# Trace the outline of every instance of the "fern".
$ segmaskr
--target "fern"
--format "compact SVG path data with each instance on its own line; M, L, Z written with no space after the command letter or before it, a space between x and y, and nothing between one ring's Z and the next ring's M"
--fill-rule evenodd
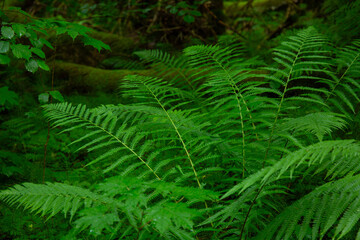
M6 202L13 204L17 203L27 209L43 216L47 214L49 218L62 211L66 215L70 212L70 220L82 206L89 208L95 205L101 204L106 205L120 205L120 203L113 199L107 198L82 188L65 184L57 183L36 184L30 183L25 183L22 185L17 185L10 189L2 191L0 194L0 198Z
M184 117L180 118L173 114L172 112L180 106L188 103L185 101L179 104L174 103L174 99L173 96L181 97L183 92L162 83L160 79L137 76L129 76L123 80L129 80L129 83L125 83L122 87L123 87L135 89L127 92L136 97L139 96L145 99L148 103L152 101L163 111L169 123L172 127L173 131L175 131L177 139L183 149L187 159L191 167L198 185L201 189L202 186L199 180L198 174L195 168L195 163L192 157L198 154L198 158L202 158L201 153L204 147L209 147L209 144L202 144L202 137L197 138L191 129L201 130L204 124L200 124L186 130L185 133L181 132L181 126L189 122L190 117ZM170 110L166 109L172 105L173 106ZM188 134L191 140L187 141ZM149 97L144 98L147 94ZM192 152L190 155L190 148ZM135 85L138 88L134 88ZM196 148L195 145L199 145Z
M335 51L336 58L332 58L331 43L311 26L291 37L274 50L274 64L260 67L256 59L244 60L242 45L191 46L185 49L183 55L177 57L155 50L136 53L157 71L158 77L138 76L126 76L120 85L121 93L126 96L127 104L107 105L90 109L83 105L74 106L68 103L44 105L45 115L52 125L63 133L81 130L82 136L71 143L81 150L87 149L90 160L86 160L86 168L95 165L103 170L104 178L92 183L89 189L58 183L16 185L10 189L0 192L0 198L12 205L20 205L34 212L51 217L57 213L70 213L70 219L75 218L73 236L88 228L96 236L105 235L122 239L282 239L355 238L359 236L358 190L360 166L359 162L360 144L340 134L354 128L358 116L359 94L359 41Z
M299 132L303 134L311 133L315 135L319 141L322 141L325 135L331 133L335 129L342 129L346 126L346 121L340 116L330 112L319 112L315 113L311 113L304 116L289 119L281 125L281 129L287 131L294 129ZM293 131L293 135L297 134Z
M178 229L192 229L194 224L192 219L196 217L200 216L198 211L189 207L200 201L216 199L219 195L208 190L197 189L177 186L176 184L167 184L163 182L143 182L137 178L120 177L116 177L108 178L106 181L95 186L96 191L90 191L83 188L65 184L55 183L38 184L26 183L22 185L16 185L11 189L6 190L1 193L0 198L6 202L13 204L17 203L24 208L49 218L60 212L65 214L70 213L70 220L78 213L78 218L74 223L77 227L77 231L82 231L89 227L92 233L99 236L104 229L112 231L109 227L115 223L120 224L131 224L135 228L152 223L152 226L163 235L174 232ZM152 203L154 198L158 198L162 195L163 201ZM138 219L142 212L146 212L145 217ZM124 214L129 218L129 222L124 218ZM184 201L178 203L178 198ZM191 201L186 202L185 199Z
M351 119L351 117L355 112L355 106L360 103L359 94L360 85L358 79L360 76L360 41L358 40L353 42L350 46L347 46L337 52L337 57L336 61L340 69L341 76L334 75L333 80L330 84L331 90L327 96L326 100L330 102L340 111L345 114Z
M90 141L78 149L88 148L91 151L101 148L117 145L109 151L104 153L88 164L93 164L125 150L128 153L119 158L103 171L107 172L117 167L125 161L135 158L148 168L156 178L160 179L160 178L149 164L143 159L142 155L147 151L150 146L145 144L144 146L138 150L143 154L137 153L134 149L135 145L145 136L137 134L135 137L135 129L126 126L126 121L116 128L118 121L117 116L113 117L111 113L105 114L99 114L95 111L91 111L82 105L75 106L65 103L58 103L60 104L49 105L45 106L46 115L53 123L55 127L60 127L66 124L76 124L75 126L66 129L62 132L70 131L82 127L86 127L95 130L72 142L74 143L89 139Z
M360 145L351 140L340 140L338 141L325 141L317 143L291 153L273 165L262 169L262 170L251 176L234 187L221 198L225 198L238 191L240 193L257 182L265 183L271 179L274 178L278 179L287 173L289 177L292 177L296 168L305 165L308 167L315 164L319 165L326 161L335 162L342 161L343 163L351 159L356 159L359 155ZM354 169L349 167L346 172L343 172L342 175L352 172ZM339 172L332 170L331 175L338 175Z
M183 56L177 57L172 56L169 54L160 50L143 50L145 51L140 51L133 53L144 61L151 64L156 71L158 77L169 79L172 84L179 86L184 86L183 82L187 83L185 84L190 90L195 91L197 87L191 79L191 76L189 72L189 68L187 63L187 59Z
M301 31L295 36L288 39L292 41L284 41L281 47L274 50L274 61L279 64L279 68L267 67L265 69L273 72L273 75L265 75L264 77L278 84L282 87L282 91L278 91L279 101L275 102L273 108L275 109L274 118L268 138L268 142L265 153L264 161L268 160L270 151L278 122L282 113L291 110L291 105L295 102L307 102L321 105L325 105L319 93L324 93L324 91L315 87L293 86L292 83L303 79L324 80L320 77L309 76L310 73L319 72L327 73L326 68L329 65L327 53L324 46L327 42L326 38L318 33L316 30L310 27L308 29ZM291 91L304 91L294 96L288 96Z
M104 59L106 60L102 61L102 66L103 64L106 68L115 69L123 69L136 70L140 70L144 69L144 66L140 63L137 61L129 59L125 59L124 57L111 57L113 58Z
M211 114L214 118L213 122L216 127L214 134L222 136L227 136L228 139L235 138L235 135L241 134L241 144L242 166L243 168L242 175L244 178L246 165L246 147L247 138L252 141L247 134L248 131L256 131L255 121L252 111L261 109L250 109L251 104L256 105L259 99L253 97L255 87L259 84L256 82L246 83L247 78L251 77L249 66L256 63L252 61L247 62L243 60L237 50L238 46L232 48L228 47L222 49L218 46L204 46L200 45L186 48L185 53L190 59L190 64L200 71L196 74L197 78L204 78L209 80L203 85L207 88L203 90L203 95L211 95L207 99L207 103L212 110ZM237 127L230 129L239 129L238 132L234 131L228 131L230 124L235 121L238 122ZM246 121L245 113L249 117L250 121ZM226 129L222 131L222 125L226 125ZM236 109L235 113L232 109Z
M335 231L331 234L333 238L339 239L344 237L356 225L360 218L359 209L360 205L360 201L358 193L360 181L360 175L344 177L343 179L327 183L316 189L287 208L272 221L256 238L257 239L289 239L293 238L300 239L311 237L311 239L317 239L322 238L327 235L330 229L334 227ZM358 231L355 237L359 237L360 232ZM300 228L297 235L295 234L298 228Z

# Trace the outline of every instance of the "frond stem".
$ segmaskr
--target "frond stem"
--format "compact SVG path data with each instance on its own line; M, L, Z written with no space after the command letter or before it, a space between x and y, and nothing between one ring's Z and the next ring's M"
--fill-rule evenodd
M270 135L269 137L267 146L265 154L263 161L262 167L266 166L265 165L265 160L267 159L270 147L274 133L281 110L282 105L284 101L290 79L291 76L296 62L302 50L303 44L304 46L305 41L303 41L299 48L298 52L293 61L288 75L287 78L284 88L276 115L272 126Z
M360 56L360 51L349 65L348 67L342 75L334 86L331 91L327 97L325 101L326 104L328 100L342 80L344 78L348 71L357 60Z
M248 108L243 96L240 92L240 90L232 79L227 69L215 58L212 59L221 67L221 68L226 74L229 83L232 89L235 96L237 102L237 106L239 110L240 122L241 122L242 142L242 158L243 156L242 163L243 168L242 175L243 179L245 175L245 172L246 156L245 147L245 137L243 117L242 112L242 108L240 103L239 94L245 106L247 111L249 114L250 119L252 119L252 117L249 108ZM256 128L253 122L252 123L253 129L256 130Z
M184 141L176 125L168 113L168 112L158 98L154 92L143 82L142 83L151 94L163 110L171 123L174 129L177 134L185 152L193 170L197 183L200 189L202 189L202 187L199 180L198 175L195 169L192 159Z
M120 143L127 149L133 153L141 162L143 162L156 177L158 180L162 180L161 179L151 167L146 163L144 159L142 159L142 157L137 154L133 149L128 146L117 137L110 132L103 128L99 126L98 126L94 125L99 128L109 135L115 139Z
M147 168L155 175L158 180L162 180L161 179L151 167L146 163L144 159L140 156L131 148L122 141L117 137L113 134L102 127L98 125L97 125L90 121L86 119L84 119L80 117L73 114L68 114L74 116L84 121L89 123L90 125L95 126L95 127L100 129L104 132L109 135L113 138L118 142L121 144L132 153L143 163L144 163Z

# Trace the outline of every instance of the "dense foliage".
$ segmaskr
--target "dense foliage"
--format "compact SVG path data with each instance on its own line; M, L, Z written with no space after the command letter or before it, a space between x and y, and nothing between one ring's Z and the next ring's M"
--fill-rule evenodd
M51 90L37 92L39 103L24 115L24 111L31 100L23 99L6 85L0 88L1 119L3 132L0 136L4 146L0 149L1 175L6 184L0 192L2 223L1 230L5 236L21 239L300 239L360 239L360 198L358 192L360 185L360 134L360 44L358 32L334 35L328 35L348 19L340 14L346 7L337 8L327 1L323 7L330 16L328 21L316 22L311 26L287 32L269 45L279 45L271 49L271 58L264 53L257 57L247 49L247 41L224 37L216 45L192 44L174 55L158 49L149 50L137 49L131 59L108 58L102 64L134 71L119 79L117 96L109 94L113 101L101 94L91 102L73 93L63 96L54 85L54 72L50 76ZM8 65L2 72L9 86L14 83L11 74L24 65L15 65L24 58L27 71L34 72L39 68L51 71L46 62L45 46L52 47L50 41L33 34L41 28L44 36L54 34L56 39L66 32L72 39L81 38L81 43L102 50L110 47L90 36L90 29L65 21L34 19L33 23L2 22L0 46L0 64ZM188 2L182 1L169 7L172 14L179 14L180 9L196 9L200 1ZM359 8L356 1L347 5L349 12ZM42 75L34 75L37 82L42 81ZM190 21L189 15L182 15L185 21ZM99 75L96 79L99 83L105 77ZM120 70L107 70L118 75ZM104 3L95 6L112 7ZM29 211L30 215L23 214L22 209Z

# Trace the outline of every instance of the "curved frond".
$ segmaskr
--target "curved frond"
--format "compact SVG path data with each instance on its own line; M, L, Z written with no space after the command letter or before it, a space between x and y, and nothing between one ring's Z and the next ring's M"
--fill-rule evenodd
M267 184L268 181L274 179L278 179L285 175L289 177L293 177L294 171L298 168L305 166L308 168L313 165L319 165L326 162L330 162L334 163L341 160L344 164L348 160L353 158L359 162L358 158L360 155L360 145L352 140L339 140L337 141L325 141L316 143L302 149L292 152L276 163L272 166L266 167L242 181L227 192L222 198L222 199L226 198L235 193L241 194L242 192L256 183ZM338 174L337 170L332 168L331 174L333 175ZM353 167L349 167L345 173L349 173L353 171ZM337 162L338 170L344 171Z
M94 205L113 205L117 207L121 207L120 203L113 199L102 196L83 188L60 183L32 184L34 183L24 183L21 185L16 185L9 189L0 192L0 198L11 205L15 204L43 216L49 214L48 218L49 218L62 211L66 216L70 212L71 220L78 210L84 207L90 207Z
M171 105L168 102L173 100L172 96L178 96L182 93L178 91L174 87L174 89L163 83L160 79L140 76L128 76L124 79L129 82L122 85L128 88L132 88L137 87L131 92L133 95L145 98L150 102L151 101L158 105L162 109L166 116L173 129L176 133L178 139L186 155L186 157L190 164L196 180L199 187L202 187L197 173L192 155L189 150L189 143L185 139L184 134L180 130L179 119L176 119L172 113L176 108L171 111L166 108Z
M285 113L291 109L294 102L308 102L314 104L326 106L324 102L319 94L324 92L315 87L310 87L298 86L295 84L301 80L308 79L316 81L322 80L327 81L327 79L323 77L312 78L311 73L322 73L328 76L328 71L326 70L330 64L329 61L329 53L326 49L328 41L325 37L317 32L314 28L311 27L301 31L295 36L289 37L288 41L282 42L280 47L276 48L274 52L275 57L273 58L277 65L276 67L268 67L264 69L272 72L273 74L263 76L276 85L280 84L282 91L279 97L278 101L274 102L276 111L273 122L271 126L264 158L264 162L268 160L270 154L269 154L274 138L277 125L281 115ZM294 96L291 96L291 91L300 92Z
M237 134L241 135L241 139L240 143L242 150L243 177L245 172L247 141L251 141L252 138L258 137L256 131L255 120L252 112L260 109L249 109L256 106L258 98L253 97L255 91L255 87L261 83L254 82L247 82L247 78L251 77L249 66L256 64L252 61L245 61L240 55L236 47L228 47L222 48L219 46L208 46L198 45L189 47L184 50L185 55L189 57L191 66L199 70L196 74L199 78L206 79L204 93L202 94L212 96L207 99L209 108L212 109L212 117L217 127L217 134L221 135L229 139L234 138ZM240 131L234 132L219 131L222 125L229 127L231 121L238 122L238 126L234 127ZM248 130L254 132L254 135L247 135ZM250 121L246 120L248 116Z
M159 179L161 179L144 158L144 153L150 149L143 149L141 156L135 148L138 144L146 135L140 132L137 132L135 127L131 127L127 126L126 122L119 122L117 117L110 112L106 114L99 114L95 111L88 110L84 105L73 106L67 103L60 103L58 104L44 105L45 115L52 122L54 127L62 127L65 125L69 125L74 124L74 126L65 129L63 132L85 127L93 130L73 142L74 143L80 142L85 140L89 142L79 148L81 149L87 148L92 151L112 146L111 150L104 153L88 164L93 164L103 160L121 152L123 155L110 166L108 170L115 168L126 160L133 159L137 159L144 165Z
M317 137L319 141L322 141L324 136L331 133L333 130L340 129L344 128L346 124L346 121L338 115L330 112L315 112L317 113L312 113L296 118L288 119L280 126L282 130L288 130L293 131L293 134L296 134L296 132L301 132L305 134L309 133L313 134Z
M326 236L335 239L341 239L356 226L358 228L360 217L360 198L359 193L360 187L360 175L344 177L343 179L328 183L316 189L287 208L278 215L255 239L307 239L310 234L312 239L320 239ZM359 235L360 229L355 229ZM330 233L330 229L335 229Z
M360 103L360 84L359 80L360 76L360 40L355 40L352 44L341 49L337 54L337 58L336 60L340 69L337 70L343 73L339 77L334 74L333 78L333 82L330 83L331 90L328 95L326 100L330 102L339 110L348 116L355 113L355 106ZM341 103L338 101L341 100Z
M185 85L192 91L196 91L197 84L192 81L190 72L187 60L185 56L179 56L175 57L166 52L160 50L157 49L153 50L148 50L138 51L133 53L145 61L152 64L152 66L156 71L157 76L165 79L169 79L169 81L177 86L181 87Z

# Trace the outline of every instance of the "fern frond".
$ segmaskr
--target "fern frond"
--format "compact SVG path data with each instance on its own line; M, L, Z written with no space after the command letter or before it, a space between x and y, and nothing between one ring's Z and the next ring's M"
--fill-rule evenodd
M311 231L311 239L318 239L327 236L334 239L341 239L359 223L360 217L360 196L359 198L360 175L344 177L343 179L328 183L317 188L309 194L297 201L278 215L255 239L304 239ZM294 232L300 229L296 235ZM329 232L331 228L335 231ZM360 229L356 229L359 233Z
M98 114L96 111L92 111L88 109L83 105L73 106L67 103L61 103L57 104L44 105L45 115L52 122L54 127L61 127L69 124L73 124L76 126L66 128L63 132L85 127L94 130L73 142L76 143L86 140L89 142L79 148L81 149L88 148L91 150L90 151L112 147L111 151L106 152L98 157L89 164L93 164L121 152L125 154L108 168L109 171L120 164L125 160L138 159L144 165L159 179L161 179L146 161L143 156L138 153L134 148L141 139L145 138L145 134L137 132L135 127L127 127L126 122L119 123L117 117L113 116L111 112ZM143 153L150 149L143 150L142 150Z
M354 114L355 110L355 106L360 103L360 83L358 79L360 78L360 40L356 40L350 45L345 47L338 52L336 60L340 69L337 69L342 73L340 77L338 77L334 73L334 80L329 84L331 88L326 100L330 102L342 112L348 116ZM342 100L340 105L339 100Z
M162 82L161 79L139 76L127 76L124 80L130 82L123 84L123 87L131 88L138 87L130 92L135 95L144 98L148 101L151 101L158 105L164 112L173 129L176 133L179 142L180 142L183 149L190 164L196 180L199 187L202 188L197 172L195 168L194 162L190 153L188 144L189 143L185 142L184 134L179 131L180 126L177 120L171 116L171 111L167 110L167 106L170 106L169 101L172 101L173 98L177 99L177 97L182 93L177 91L177 89L170 87Z
M340 45L346 44L350 42L353 38L359 37L360 26L356 23L360 21L359 11L360 7L360 3L357 1L332 0L325 0L323 6L323 10L329 20L329 25L325 26L327 29L329 37L330 36Z
M246 142L250 140L252 136L247 137L247 131L252 131L256 133L253 135L257 137L255 122L252 111L255 109L250 109L251 104L256 105L253 100L258 98L253 98L251 93L259 83L245 81L251 76L249 73L249 68L254 62L250 61L246 61L239 55L239 51L235 48L228 47L224 48L217 46L207 46L200 45L188 47L184 50L185 55L189 57L191 66L199 70L197 76L208 80L205 83L204 95L210 96L207 100L209 106L212 110L213 120L217 127L217 134L225 136L229 139L238 137L233 136L239 133L241 138L243 177L245 173L246 152L245 154ZM238 123L236 129L240 129L238 133L232 131L232 133L219 131L222 125L228 129L230 121L234 121L235 118ZM246 121L246 115L250 117L250 121ZM248 127L249 123L251 127Z
M259 182L265 184L272 179L278 179L287 173L289 177L293 177L294 170L302 166L307 166L307 168L313 165L319 165L325 162L331 162L333 163L339 160L345 161L352 158L357 159L360 155L360 145L352 140L338 140L336 141L325 141L316 143L302 149L292 152L276 163L272 166L267 167L250 176L228 191L222 198L223 199L237 192L240 194L246 189ZM330 174L339 174L334 168ZM349 168L346 172L351 172L354 168Z
M280 126L282 130L292 130L294 134L299 134L296 132L302 132L305 134L309 133L313 134L317 137L319 141L322 141L324 136L331 133L334 129L341 129L345 127L346 121L338 115L333 113L327 112L315 112L317 113L312 113L296 118L288 119Z
M123 69L136 70L140 70L144 69L144 67L139 61L133 60L127 58L121 57L111 57L113 58L108 58L103 61L102 62L102 66L103 64L106 68L115 69Z
M180 87L184 86L184 81L188 87L192 91L196 91L198 85L192 81L190 71L187 60L185 56L179 56L175 57L167 53L157 49L153 50L148 50L138 51L133 53L148 63L151 63L153 68L156 70L157 77L160 77L164 79L169 79L170 82L176 86Z
M25 183L21 185L16 185L9 189L0 192L0 199L12 205L24 206L22 207L43 216L49 214L48 218L49 218L62 211L66 216L69 212L71 220L78 210L84 207L90 207L98 204L120 207L120 203L113 199L102 196L83 188L60 183L51 183L41 184Z
M327 39L316 31L314 28L310 27L310 28L300 31L296 36L290 37L288 41L282 42L280 47L274 50L274 60L278 65L278 67L264 68L273 72L273 75L265 75L264 77L277 84L280 84L283 89L275 106L276 110L270 132L267 147L265 152L264 161L268 160L270 147L271 148L277 125L280 118L281 114L285 113L292 104L291 101L302 102L307 101L312 103L316 103L325 106L320 95L314 93L319 92L319 89L312 87L305 87L293 86L293 82L297 82L301 79L308 79L308 74L315 72L321 73L328 75L326 68L329 66L328 56L328 52L324 49L328 43ZM294 96L289 95L289 91L300 91L306 91ZM307 93L311 90L311 94ZM325 91L320 91L321 93Z
M141 212L141 208L145 208L144 220L142 218L142 224L153 222L152 226L156 228L163 236L174 227L182 229L192 230L194 225L193 218L202 216L202 210L197 208L191 208L191 206L198 206L195 204L207 200L212 200L217 199L218 194L212 191L198 188L187 187L179 186L178 184L161 181L152 181L146 182L142 181L138 178L133 178L117 176L106 179L108 180L98 185L97 190L101 192L106 196L110 198L116 198L124 202L127 210L127 214L133 216L130 218L140 218L136 214Z
M356 174L359 170L360 145L350 140L342 140L340 141L323 141L293 152L289 154L281 160L272 166L264 168L252 175L248 177L228 191L221 199L225 199L236 193L240 196L236 200L230 201L230 204L225 206L202 224L206 224L210 220L216 222L225 229L229 224L242 224L245 232L249 232L251 225L261 223L265 226L270 216L281 209L281 203L279 198L279 194L286 194L286 187L280 183L285 179L296 178L298 174L302 173L301 177L312 173L315 174L325 171L327 172L327 177L343 176L347 174ZM254 228L251 232L258 232L258 228ZM240 219L240 222L235 223L234 219ZM250 219L246 218L250 215Z

